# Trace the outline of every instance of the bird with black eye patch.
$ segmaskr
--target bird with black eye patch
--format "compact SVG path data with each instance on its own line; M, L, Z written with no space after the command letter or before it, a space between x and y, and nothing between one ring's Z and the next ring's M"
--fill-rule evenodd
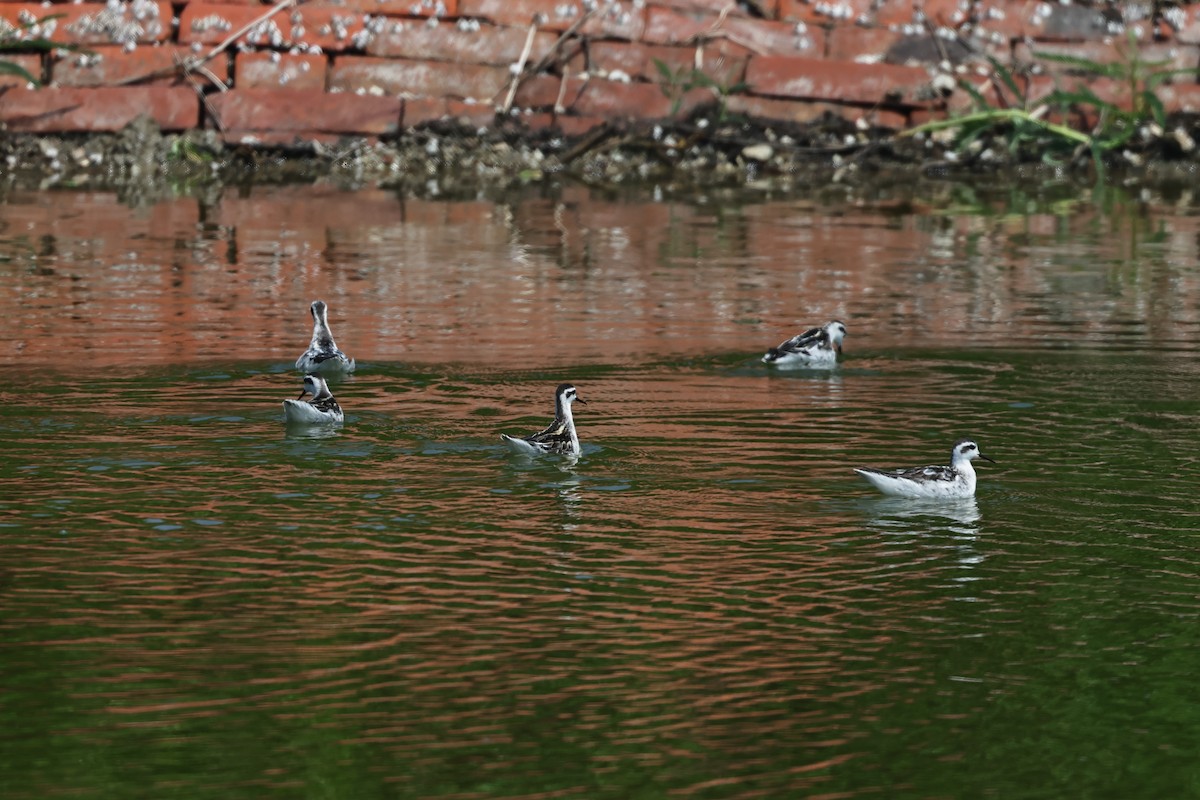
M994 460L982 453L975 441L965 438L955 443L952 450L950 466L934 465L890 472L873 468L854 468L856 472L877 489L887 495L920 499L961 499L971 497L975 494L977 478L971 462L978 457L994 464Z
M285 422L293 424L341 424L344 420L343 412L324 379L318 375L310 374L305 376L303 382L304 388L297 399L283 399ZM305 401L301 399L307 394L311 395L311 400Z
M844 324L836 319L821 327L814 327L795 336L768 350L761 360L765 363L781 367L836 368L838 355L842 352L841 343L847 332Z
M567 382L558 386L555 391L555 417L548 427L541 431L526 437L515 437L501 433L501 438L518 452L526 454L558 454L578 457L581 453L581 447L573 420L572 403L577 402L587 405L586 401L579 397L576 388Z
M337 347L328 324L327 315L327 306L324 301L316 300L311 303L310 312L313 318L313 329L311 342L308 349L296 360L296 368L306 373L346 373L353 372L355 368L355 360L350 358Z

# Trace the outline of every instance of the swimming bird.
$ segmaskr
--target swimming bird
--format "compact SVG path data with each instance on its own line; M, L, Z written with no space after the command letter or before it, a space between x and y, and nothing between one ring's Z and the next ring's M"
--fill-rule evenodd
M330 391L325 380L318 375L310 374L304 377L304 388L297 399L284 399L283 404L285 421L289 423L322 424L341 424L344 420L343 411ZM308 401L301 400L307 393L313 398Z
M854 468L856 472L884 494L902 497L936 499L960 499L974 496L976 487L976 474L971 462L978 457L995 464L995 461L981 452L976 442L967 437L954 443L950 466L928 466L890 472L871 468Z
M335 372L349 373L355 370L355 361L340 350L333 339L327 320L327 307L324 301L316 300L311 303L310 310L313 320L313 330L311 342L307 351L296 360L296 368L306 373L322 372L326 373Z
M513 437L502 433L500 437L518 452L529 454L538 454L551 453L575 456L580 456L581 449L572 414L572 404L577 401L586 405L586 401L578 397L576 388L567 382L558 386L555 391L555 417L552 423L544 430L526 437Z
M832 320L822 327L814 327L783 342L777 347L770 348L761 360L765 363L781 366L798 366L818 368L831 368L837 365L837 357L842 351L841 343L846 334L846 329L843 323L837 320Z

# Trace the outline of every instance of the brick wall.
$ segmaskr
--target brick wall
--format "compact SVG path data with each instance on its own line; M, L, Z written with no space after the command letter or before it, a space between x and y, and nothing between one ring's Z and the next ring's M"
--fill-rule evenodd
M1200 66L1200 12L1196 6L1176 7L1156 17L1150 2L1086 5L1012 0L744 0L440 0L320 0L279 6L254 0L125 0L39 3L0 1L0 28L26 26L49 15L62 15L23 32L88 49L5 56L47 83L36 91L14 75L0 75L0 125L12 132L113 131L146 112L165 130L216 127L229 142L286 142L346 135L383 136L446 117L482 126L502 120L536 129L555 127L572 136L612 118L663 119L722 98L729 110L763 119L806 123L828 113L897 129L968 103L962 90L944 99L932 87L939 70L970 79L987 93L987 56L1027 66L1044 50L1106 62L1128 60L1130 31L1140 40L1141 56L1185 69ZM1200 104L1195 75L1177 79L1161 94L1171 109L1195 110ZM1044 61L1030 94L1084 79ZM1097 90L1120 103L1127 88L1120 82L1097 82Z

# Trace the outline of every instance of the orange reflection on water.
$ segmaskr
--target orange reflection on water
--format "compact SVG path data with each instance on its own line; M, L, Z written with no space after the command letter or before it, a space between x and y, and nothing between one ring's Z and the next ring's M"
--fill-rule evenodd
M165 364L212 360L291 362L310 338L309 301L319 297L329 302L335 335L343 348L361 361L478 363L501 369L590 361L613 363L733 352L758 353L804 326L839 316L850 326L849 350L891 345L952 346L967 341L1040 345L1039 331L1067 327L1075 338L1099 337L1123 320L1140 320L1144 334L1170 341L1180 323L1195 324L1200 306L1200 279L1188 268L1198 257L1195 217L1172 217L1153 246L1156 254L1136 266L1120 266L1145 234L1136 219L1129 225L1129 252L1113 252L1088 232L1111 221L1086 210L1067 217L918 216L893 203L835 211L810 201L698 205L633 199L614 201L579 187L567 187L555 198L519 197L507 202L405 199L386 191L287 187L226 192L210 206L192 197L131 208L105 193L16 193L0 209L0 253L6 257L0 300L21 363L64 367Z

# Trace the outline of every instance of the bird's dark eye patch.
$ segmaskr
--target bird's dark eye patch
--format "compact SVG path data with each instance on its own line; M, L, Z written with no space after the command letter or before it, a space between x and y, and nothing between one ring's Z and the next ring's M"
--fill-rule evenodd
M963 446L963 450L966 451L971 451L976 449L976 445L972 444L968 444Z

